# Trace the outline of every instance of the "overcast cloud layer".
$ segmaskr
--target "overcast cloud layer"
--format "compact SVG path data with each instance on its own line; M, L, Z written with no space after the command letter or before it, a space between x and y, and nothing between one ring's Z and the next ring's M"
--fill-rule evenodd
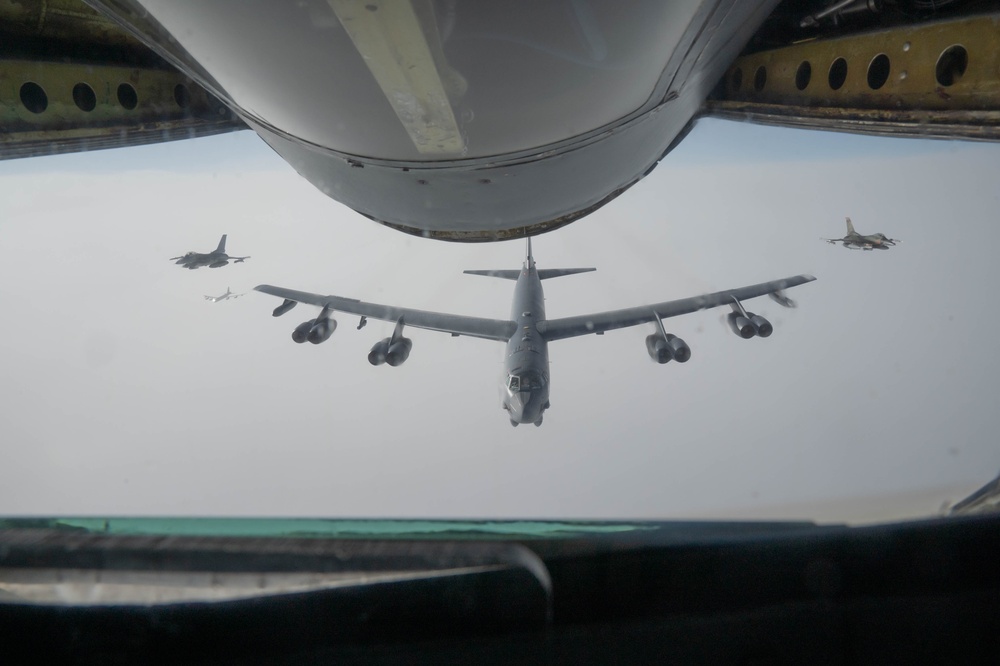
M259 282L438 311L502 318L509 314L512 282L460 274L463 269L517 268L523 257L523 242L461 246L409 237L368 221L316 191L250 132L161 146L0 164L0 402L0 514L642 518L765 517L868 520L933 514L992 477L1000 467L996 298L1000 146L853 137L705 121L645 180L591 216L534 241L539 267L597 266L598 272L545 282L547 315L557 317L664 300L808 272L819 280L791 291L801 307L786 311L765 298L748 304L776 324L771 338L743 341L723 327L720 311L699 312L666 323L693 348L690 363L658 366L645 353L646 326L551 344L552 406L542 427L511 428L499 402L502 344L411 329L414 351L402 368L370 367L366 352L392 325L374 322L358 333L356 317L338 316L340 328L325 345L293 345L289 332L316 310L303 305L280 319L269 316L279 300L254 292L234 301L210 303L202 296L248 291ZM228 232L230 253L253 255L245 264L187 272L166 259L189 250L208 251ZM882 232L905 241L889 252L848 251L819 240L843 235L846 215L862 233Z

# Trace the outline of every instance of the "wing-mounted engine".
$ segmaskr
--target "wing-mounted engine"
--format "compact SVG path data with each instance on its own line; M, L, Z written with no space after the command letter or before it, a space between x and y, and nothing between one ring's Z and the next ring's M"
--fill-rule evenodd
M310 343L315 344L319 344L330 338L337 326L337 321L329 317L325 317L317 319L315 324L309 329L307 338Z
M662 365L673 359L679 363L684 363L690 359L691 351L688 345L680 338L674 335L666 333L661 319L656 315L657 332L646 337L646 347L651 359Z
M299 344L303 343L307 340L309 331L316 323L316 318L302 323L295 328L292 333L292 338L295 343Z
M368 355L368 359L369 363L375 366L381 365L385 363L387 358L389 346L391 342L391 338L386 338L376 343L371 349Z
M318 318L303 322L295 328L292 334L293 341L299 344L303 343L308 340L311 344L319 344L329 339L336 329L338 323L330 316L332 312L329 308L325 307ZM292 307L289 307L278 314L282 314ZM285 307L285 303L276 310L277 311Z
M769 337L773 331L773 326L768 320L761 316L745 310L740 302L734 297L731 306L733 311L727 315L727 322L731 330L739 337L747 339L757 336L764 338Z
M400 365L408 359L412 346L412 340L405 337L401 337L389 345L386 357L386 363L391 366L395 367Z
M377 366L385 363L393 367L399 366L408 359L412 346L412 340L402 335L404 323L401 317L397 322L392 336L381 340L372 347L367 358L371 364Z

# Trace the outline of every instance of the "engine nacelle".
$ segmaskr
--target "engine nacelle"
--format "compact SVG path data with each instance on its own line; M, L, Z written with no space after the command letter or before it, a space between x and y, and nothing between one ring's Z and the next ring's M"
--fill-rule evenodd
M315 344L319 344L327 340L333 333L336 330L337 324L336 320L328 317L315 320L315 324L309 329L307 338L310 343Z
M389 345L386 355L386 362L391 366L395 367L400 365L406 361L412 348L412 340L401 336L396 342Z
M299 344L303 343L308 339L309 333L312 328L316 323L315 318L302 323L295 328L292 334L292 338L294 342Z
M727 321L730 328L735 334L745 339L753 338L757 333L756 328L750 320L742 315L735 312L732 312L727 315Z
M273 317L277 317L282 315L294 308L297 304L297 302L289 299L285 299L282 304L273 310L272 315Z
M756 333L760 337L765 338L771 335L773 331L773 327L771 323L762 316L751 313L747 313L750 317L750 321L754 328Z
M385 338L374 345L369 352L368 359L369 363L375 366L381 365L386 362L391 338Z
M649 335L646 339L646 345L650 358L660 364L665 364L671 360L675 360L680 363L683 363L690 359L691 352L687 344L680 338L671 334L666 334L666 338L657 333Z
M646 336L646 345L647 351L651 359L660 364L664 364L672 360L672 351L667 341L660 335L656 333Z
M667 343L670 348L673 359L679 363L685 363L690 359L691 351L688 345L680 338L671 334L667 334Z

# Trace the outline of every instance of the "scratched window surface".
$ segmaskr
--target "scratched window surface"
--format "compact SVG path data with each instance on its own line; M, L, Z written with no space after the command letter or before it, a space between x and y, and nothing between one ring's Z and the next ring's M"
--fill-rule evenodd
M960 142L884 139L703 120L649 177L592 215L532 242L538 268L597 267L598 271L545 280L545 315L555 318L664 301L809 272L818 280L788 291L799 307L788 310L763 297L745 304L774 324L771 337L742 340L726 328L720 308L667 319L664 330L688 342L691 360L658 365L646 351L647 325L549 343L550 407L541 426L511 427L500 401L506 378L500 342L407 328L413 347L404 365L372 367L367 358L373 343L392 334L393 324L334 313L340 326L323 345L293 344L291 330L319 312L306 304L279 318L270 315L282 301L251 290L260 283L399 306L497 319L509 318L513 281L463 275L465 269L519 269L525 243L451 244L405 236L359 216L307 184L251 132L135 148L0 162L0 405L0 515L126 515L519 518L787 518L862 522L939 514L1000 471L996 398L996 244L1000 146ZM168 258L212 249L228 233L227 253L252 258L216 269L186 270ZM901 242L888 251L854 251L820 240L845 236L847 216L861 234L882 233ZM229 291L242 297L211 300Z

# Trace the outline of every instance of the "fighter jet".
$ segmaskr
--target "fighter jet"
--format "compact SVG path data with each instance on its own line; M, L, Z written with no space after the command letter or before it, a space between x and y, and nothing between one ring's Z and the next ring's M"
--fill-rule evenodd
M846 237L835 239L822 239L831 244L842 243L844 247L851 249L859 249L869 251L875 249L885 250L901 241L889 238L883 234L879 233L868 235L863 235L856 232L851 220L848 216L846 219L847 233Z
M216 268L227 265L231 261L234 263L241 263L245 260L250 258L249 256L237 257L233 257L226 254L226 245L227 235L223 233L217 248L213 252L205 253L188 252L182 256L170 258L177 264L189 269L196 269L203 266L207 266L211 268Z
M745 309L741 301L770 294L782 295L782 290L813 281L815 277L804 275L693 297L619 310L555 319L545 318L542 280L597 270L593 268L536 269L529 237L525 259L520 270L466 270L467 274L482 275L515 281L510 320L500 320L439 313L371 303L339 296L315 294L268 285L258 285L255 290L285 299L272 313L277 318L302 302L322 308L319 316L303 322L293 330L292 339L297 343L309 342L318 344L328 339L336 329L334 310L396 323L392 335L377 342L369 351L368 360L373 365L399 366L406 361L412 349L412 340L404 336L404 326L500 341L506 344L502 408L507 412L512 426L530 422L539 427L549 406L550 378L547 347L549 342L582 335L602 334L610 330L650 323L653 329L645 342L648 355L661 365L672 360L683 363L690 359L691 350L681 338L666 331L663 319L720 306L731 306L727 321L733 332L743 339L770 336L774 327L765 318Z
M236 294L232 293L230 288L227 286L227 291L223 294L219 296L215 296L205 295L204 298L209 301L213 302L217 302L229 299L234 299L246 294L242 293Z

